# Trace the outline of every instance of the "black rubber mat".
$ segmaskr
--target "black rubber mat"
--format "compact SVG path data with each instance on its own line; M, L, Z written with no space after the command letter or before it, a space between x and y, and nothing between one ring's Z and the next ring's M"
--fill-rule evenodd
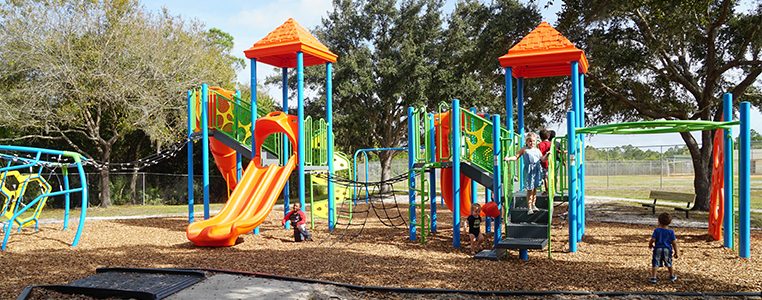
M54 290L61 293L70 294L81 294L99 298L112 297L143 299L161 299L190 286L205 279L204 272L170 269L147 269L125 268L100 268L96 270L97 274L65 285L36 286L43 288ZM33 287L27 287L18 299L25 299Z

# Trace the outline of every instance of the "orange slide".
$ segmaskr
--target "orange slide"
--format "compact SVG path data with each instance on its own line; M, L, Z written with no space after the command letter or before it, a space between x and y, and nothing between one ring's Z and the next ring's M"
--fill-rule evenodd
M239 182L231 185L236 187L221 212L209 219L195 222L189 225L186 231L188 239L198 246L233 246L239 235L249 232L259 226L269 214L290 175L297 163L297 157L294 152L285 166L270 165L262 168L260 155L253 158ZM255 139L260 142L256 146L254 153L261 153L261 141L272 133L285 133L294 145L296 146L297 118L281 112L273 112L256 121ZM218 154L230 154L223 148L215 154L215 160L224 175L231 169L235 169L235 160L223 159L230 155L222 155L219 160Z
M471 215L471 178L461 174L460 181L460 216L466 217ZM442 168L440 177L442 197L448 208L452 211L453 209L452 197L453 189L453 168Z
M437 142L437 146L441 144L442 150L436 152L436 157L437 161L446 161L441 156L449 156L450 147L449 142L451 130L450 121L450 112L435 115L435 140L441 139L441 143ZM452 196L453 190L453 168L442 168L440 175L442 197L449 210L453 210ZM466 217L470 215L471 203L471 179L461 174L460 185L460 215Z

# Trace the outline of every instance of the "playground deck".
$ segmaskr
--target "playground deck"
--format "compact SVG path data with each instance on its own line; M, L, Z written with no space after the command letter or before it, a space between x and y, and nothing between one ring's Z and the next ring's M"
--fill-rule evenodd
M587 232L576 253L566 253L568 229L564 227L552 230L553 259L547 259L548 251L529 251L529 261L519 260L517 252L511 252L508 261L478 261L470 258L466 237L460 249L451 245L452 215L445 207L438 211L440 233L429 236L425 245L408 240L407 229L386 227L372 213L363 232L355 242L347 246L348 240L336 242L332 247L319 241L328 236L326 221L321 220L313 231L315 243L293 243L291 230L279 228L282 211L276 210L262 223L260 235L244 234L235 246L215 248L197 247L184 236L188 219L177 217L89 221L78 247L69 246L75 230L60 231L61 224L43 225L37 233L27 229L15 234L0 257L4 282L0 287L0 299L14 299L27 285L63 284L91 276L97 267L174 268L208 268L247 271L371 286L479 290L594 291L725 292L759 292L762 280L762 232L752 231L751 258L745 259L708 237L704 228L675 228L682 252L676 263L678 279L675 283L665 280L666 271L660 272L661 281L656 284L648 283L650 255L647 245L653 226L588 221Z

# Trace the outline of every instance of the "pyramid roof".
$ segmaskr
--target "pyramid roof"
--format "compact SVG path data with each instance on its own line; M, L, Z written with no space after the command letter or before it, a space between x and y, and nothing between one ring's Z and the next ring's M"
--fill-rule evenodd
M502 67L512 67L512 73L514 77L522 77L526 78L560 76L566 76L571 75L571 71L570 62L579 61L579 72L585 74L589 66L587 60L583 51L575 47L571 42L555 29L550 26L547 22L542 22L538 27L533 30L518 43L511 48L506 55L500 57L499 60Z
M256 58L258 62L266 63L278 67L296 68L297 64L296 52L303 51L303 60L304 66L316 65L336 61L337 56L292 18L277 28L244 52L248 59Z

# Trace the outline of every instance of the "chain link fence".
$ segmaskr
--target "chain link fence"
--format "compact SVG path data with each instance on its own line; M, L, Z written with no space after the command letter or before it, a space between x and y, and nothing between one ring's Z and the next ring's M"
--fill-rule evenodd
M110 192L112 205L185 205L188 200L188 179L186 174L175 174L132 172L111 172L110 177ZM694 175L693 164L689 155L663 157L664 151L677 145L656 146L634 147L644 151L650 150L657 152L662 156L655 160L644 160L604 159L586 160L585 176L601 178L603 186L607 186L628 176L650 176L653 182L648 181L650 186L662 186L663 182L672 178L689 181ZM381 168L379 160L356 165L357 181L377 182L381 180ZM210 176L210 203L224 203L228 196L225 180L220 176ZM88 191L88 205L95 206L100 205L100 173L87 173ZM751 156L751 175L762 175L762 142L753 142ZM403 174L407 174L409 170L407 159L392 159L390 178ZM194 194L197 204L203 197L203 177L197 174L194 178ZM62 175L54 173L42 174L54 189L63 184ZM65 202L64 196L56 196L48 200L47 205L57 208L63 207ZM69 174L70 187L80 186L78 174ZM79 207L78 194L74 194L70 196L72 207ZM404 189L407 183L403 182L394 188ZM296 191L297 184L291 184L292 196ZM291 182L296 182L297 176L292 174ZM737 166L738 155L734 152L735 164ZM609 150L615 148L598 148L595 150ZM340 176L345 177L349 173L341 172ZM591 178L590 184L594 183L595 179ZM736 175L738 170L734 167Z

